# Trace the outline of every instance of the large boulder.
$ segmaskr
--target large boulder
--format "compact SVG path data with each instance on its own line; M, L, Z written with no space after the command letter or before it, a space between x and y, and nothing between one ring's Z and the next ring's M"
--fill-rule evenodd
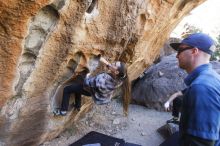
M175 93L175 92L183 89L187 86L184 85L184 79L187 75L186 72L178 67L178 63L174 53L173 54L168 56L162 57L160 62L151 66L150 68L145 71L144 72L138 79L133 82L132 93L132 99L135 103L143 105L149 108L154 108L158 110L162 110L163 108L163 104L171 94Z

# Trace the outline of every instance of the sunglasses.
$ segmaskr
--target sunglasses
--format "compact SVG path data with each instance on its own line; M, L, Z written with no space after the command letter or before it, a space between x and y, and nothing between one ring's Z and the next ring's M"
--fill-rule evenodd
M177 55L178 55L183 52L187 50L189 50L195 48L191 46L184 48L178 48Z

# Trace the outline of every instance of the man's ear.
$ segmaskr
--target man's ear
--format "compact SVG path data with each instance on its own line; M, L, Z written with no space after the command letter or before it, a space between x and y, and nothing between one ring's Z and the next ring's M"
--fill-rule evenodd
M115 74L118 75L119 73L118 69L117 71L116 69Z
M199 49L195 47L194 49L193 47L193 54L198 54L199 53Z

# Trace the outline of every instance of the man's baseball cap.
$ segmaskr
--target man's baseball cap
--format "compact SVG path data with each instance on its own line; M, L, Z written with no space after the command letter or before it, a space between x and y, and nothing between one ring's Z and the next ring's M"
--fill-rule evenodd
M189 46L198 48L198 49L211 55L212 55L215 50L216 49L214 40L209 36L207 34L201 33L195 33L193 34L192 34L186 38L181 41L181 43L171 43L170 46L177 51L178 51L179 47L181 44L185 44Z

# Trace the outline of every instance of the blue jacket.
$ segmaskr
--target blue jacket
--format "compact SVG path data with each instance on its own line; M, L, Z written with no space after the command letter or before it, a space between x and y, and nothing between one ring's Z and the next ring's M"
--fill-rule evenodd
M185 80L185 82L188 87L184 94L183 102L183 106L181 115L180 124L180 133L183 139L185 134L188 134L205 139L212 140L219 140L220 128L220 75L215 72L212 68L211 64L206 64L198 67L192 72L189 74Z

